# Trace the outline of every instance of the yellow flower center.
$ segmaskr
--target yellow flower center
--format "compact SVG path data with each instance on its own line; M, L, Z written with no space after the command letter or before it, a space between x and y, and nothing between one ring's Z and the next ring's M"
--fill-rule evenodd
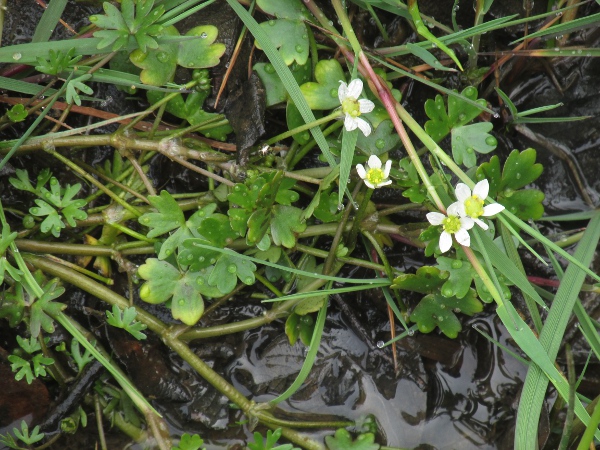
M360 111L360 106L358 100L353 98L346 98L342 103L342 110L344 114L348 114L352 117L357 117L361 114Z
M372 185L377 186L382 183L385 179L386 178L384 173L383 170L374 168L370 168L367 172L365 177L367 181L369 181Z
M454 234L460 230L461 226L460 218L457 216L447 216L442 222L443 230L451 234Z
M480 217L484 212L483 204L484 206L484 200L480 199L477 195L473 195L467 199L464 203L466 213L469 217L476 218Z

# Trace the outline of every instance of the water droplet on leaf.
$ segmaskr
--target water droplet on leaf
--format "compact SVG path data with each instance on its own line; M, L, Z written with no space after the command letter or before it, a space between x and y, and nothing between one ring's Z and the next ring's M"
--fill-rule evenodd
M492 146L493 147L497 146L497 140L496 138L492 136L488 136L485 140L485 142L488 146Z
M235 264L231 264L227 267L227 271L230 273L236 273L237 269L237 266Z

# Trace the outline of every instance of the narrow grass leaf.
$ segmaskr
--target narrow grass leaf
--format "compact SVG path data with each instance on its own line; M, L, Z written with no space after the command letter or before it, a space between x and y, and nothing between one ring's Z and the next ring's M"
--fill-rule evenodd
M576 264L569 264L556 295L538 342L547 353L549 360L554 361L558 352L569 318L577 299L585 278L585 273ZM547 387L548 381L542 372L545 368L532 366L529 370L525 381L519 406L515 439L517 448L533 448L536 443L539 418ZM590 222L578 246L574 256L583 266L589 266L600 238L600 214L597 214ZM559 389L564 398L568 399L568 389L565 394ZM588 422L577 414L584 423ZM600 436L600 431L596 434Z
M583 17L558 24L546 29L535 32L514 41L509 45L513 45L525 39L530 39L538 37L554 37L571 33L577 30L597 26L598 22L600 19L600 12L586 17Z
M389 280L385 279L365 279L347 278L335 277L317 273L309 272L277 264L264 260L241 254L227 248L220 248L206 245L195 242L194 246L201 248L210 250L229 255L256 263L276 268L285 271L306 277L315 278L342 283L361 284L374 286L388 286L391 284Z
M28 95L37 95L44 87L37 84L0 76L0 89L6 90ZM46 89L46 95L52 95L57 91L54 89Z
M283 84L306 123L314 122L316 119L313 113L301 92L299 87L290 70L282 59L277 49L275 48L267 34L251 15L235 0L227 0L227 2L240 18L258 42L279 76ZM328 163L333 167L337 165L323 134L322 130L318 126L310 129L315 141L323 153Z
M49 40L58 23L65 8L68 0L52 0L48 5L36 27L34 34L31 41L32 43L45 42Z
M600 210L591 210L587 211L577 212L567 214L554 216L546 216L537 220L542 221L575 221L588 220L598 214Z
M269 402L270 404L275 405L287 399L295 393L302 385L308 376L316 358L317 353L319 349L327 311L327 300L321 308L317 317L313 333L307 355L300 372L294 381L285 392Z
M320 297L324 295L329 295L373 289L381 287L382 286L374 286L370 284L369 285L357 286L353 286L341 288L329 289L318 290L309 292L301 292L293 294L283 296L271 299L262 300L261 303L270 303L291 300L299 298L316 297Z
M545 308L545 303L532 286L526 277L518 268L513 261L502 252L494 243L488 235L477 231L477 233L483 244L482 248L477 248L481 253L486 252L489 257L492 264L503 276L514 284L517 288L521 290L523 294L531 297L536 303Z
M352 165L352 161L354 156L355 148L359 130L348 131L344 127L342 137L342 142L339 178L340 187L338 200L338 204L342 204L345 189L344 188L348 183L350 177L350 173Z

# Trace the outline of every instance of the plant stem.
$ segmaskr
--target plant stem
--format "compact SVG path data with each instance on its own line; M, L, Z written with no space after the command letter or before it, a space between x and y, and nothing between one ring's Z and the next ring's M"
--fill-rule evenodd
M332 113L326 116L309 123L305 123L304 125L297 127L275 136L264 142L265 145L271 145L276 143L286 138L290 137L294 135L331 121L336 119L342 116L342 113L341 109L337 109Z

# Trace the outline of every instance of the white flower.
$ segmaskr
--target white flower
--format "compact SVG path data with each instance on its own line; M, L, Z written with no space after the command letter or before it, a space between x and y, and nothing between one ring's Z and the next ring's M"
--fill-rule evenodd
M456 187L455 192L460 208L460 215L464 217L469 217L483 229L487 230L489 226L479 219L480 216L487 217L493 216L505 209L502 205L495 203L484 206L484 202L488 195L489 191L489 183L487 178L478 182L474 187L473 193L466 184L458 183Z
M375 106L372 101L365 99L358 99L363 89L363 83L359 78L351 81L349 85L340 80L340 85L338 91L338 95L342 108L342 112L345 114L344 125L347 131L352 131L359 128L366 137L371 133L371 127L367 121L358 117L362 114L371 112Z
M383 170L382 167L382 161L375 155L371 155L368 160L366 168L361 164L357 164L356 167L357 172L368 187L373 189L393 183L388 179L392 163L391 159L387 161Z
M452 245L452 235L454 234L458 243L464 246L470 246L470 236L468 232L474 225L474 220L469 217L462 217L460 214L461 210L461 206L459 202L455 202L448 207L447 212L447 216L438 212L431 212L426 215L429 222L433 225L442 225L443 230L440 236L439 245L441 252L444 253L450 249Z

